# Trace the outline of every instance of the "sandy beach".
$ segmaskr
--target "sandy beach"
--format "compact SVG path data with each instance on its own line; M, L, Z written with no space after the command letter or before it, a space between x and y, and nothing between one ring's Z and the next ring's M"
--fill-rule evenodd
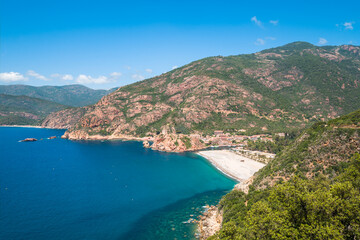
M218 169L225 174L234 179L240 182L244 181L248 179L253 176L253 174L266 165L264 164L245 157L239 155L235 153L228 150L211 150L209 151L200 151L196 153L204 157L208 160Z
M0 127L13 127L28 128L37 128L41 129L39 128L44 129L58 129L60 128L55 128L45 127L34 125L0 125Z
M15 127L30 128L44 128L40 126L28 125L0 125L0 127Z

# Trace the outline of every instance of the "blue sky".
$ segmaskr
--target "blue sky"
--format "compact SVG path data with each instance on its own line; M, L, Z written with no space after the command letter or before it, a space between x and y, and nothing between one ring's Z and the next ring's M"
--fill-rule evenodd
M27 0L0 0L0 84L61 85L80 83L93 88L107 89L111 87L124 85L157 75L201 58L219 55L223 56L257 52L263 49L279 46L294 41L306 41L318 45L360 44L360 1L302 1L298 4L291 1L158 1L116 1L104 0L100 1L66 0L59 1Z

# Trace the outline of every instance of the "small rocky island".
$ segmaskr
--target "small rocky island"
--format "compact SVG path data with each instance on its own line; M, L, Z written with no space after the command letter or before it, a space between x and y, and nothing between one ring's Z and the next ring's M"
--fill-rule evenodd
M19 141L22 142L33 142L38 140L35 138L26 138L26 139Z

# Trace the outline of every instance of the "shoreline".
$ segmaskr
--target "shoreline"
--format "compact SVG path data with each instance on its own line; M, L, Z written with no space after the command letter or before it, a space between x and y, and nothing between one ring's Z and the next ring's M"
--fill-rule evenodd
M247 180L253 176L258 170L265 166L265 164L256 161L239 155L228 150L210 150L206 151L198 151L195 153L203 157L213 165L217 169L224 174L230 178L237 181L239 183L243 182Z
M207 151L199 151L195 153L205 158L213 166L228 177L237 181L238 182L233 189L238 189L247 192L245 189L250 185L253 180L255 173L267 164L264 164L237 154L231 151L227 150L211 150ZM223 214L221 210L220 212L218 206L212 206L200 216L200 220L198 222L197 229L198 235L201 240L204 240L213 235L217 233L221 229Z
M223 149L224 150L206 150L204 149L192 150L190 151L204 158L215 168L224 175L236 182L233 189L237 189L237 185L247 185L247 183L257 171L266 165L246 157L238 155L232 151ZM201 239L205 239L213 235L220 230L222 222L222 214L216 206L211 206L206 212L201 215L197 225L198 233ZM74 141L142 141L140 142L151 141L154 139L150 137L141 138L125 135L111 136L93 135L89 135L82 139L65 137L69 140ZM16 127L25 128L48 129L66 130L59 128L52 128L40 126L26 125L1 125L0 127ZM180 153L175 151L172 153ZM64 134L63 136L60 138L64 138Z
M141 142L148 141L153 141L153 138L149 137L144 137L144 138L129 136L125 135L119 136L115 136L109 135L111 136L94 135L90 135L85 138L75 138L62 135L65 137L61 137L68 139L72 141L109 141L113 140L128 141L143 141Z
M196 154L201 156L207 160L211 165L223 174L229 178L231 178L231 179L236 181L238 185L240 182L244 180L242 179L240 179L235 176L234 176L230 173L225 171L222 167L217 164L216 161L214 161L210 158L204 155L199 151L199 152L195 152Z
M67 129L59 128L55 128L45 127L34 125L0 125L0 127L14 127L27 128L31 128L46 129L52 129L61 130L65 130Z

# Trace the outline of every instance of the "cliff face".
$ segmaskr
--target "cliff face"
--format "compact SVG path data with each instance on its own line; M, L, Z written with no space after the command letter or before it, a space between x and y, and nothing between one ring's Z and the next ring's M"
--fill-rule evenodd
M187 135L181 134L176 134L175 131L174 127L169 127L169 125L167 125L162 128L163 129L161 133L161 134L155 136L153 140L153 144L151 146L153 149L163 151L171 152L175 152L192 151L202 149L206 146L205 145L200 139L200 135L196 134Z
M184 143L179 135L208 134L216 130L233 131L244 128L248 134L259 132L282 132L286 129L304 127L316 121L330 119L342 114L360 108L360 48L354 46L318 47L305 43L298 42L254 54L223 57L213 57L200 60L156 77L122 87L101 99L98 103L88 108L80 119L69 130L66 136L88 136L97 135L114 138L122 136L151 137L157 138L154 144L159 149L165 141L173 144L165 144L164 148L175 149L182 149ZM173 133L179 136L158 136L165 124L174 128ZM173 137L181 141L173 141Z
M41 125L42 127L53 128L64 129L68 129L75 125L78 122L88 109L87 107L82 107L84 108L74 108L66 109L56 112L54 112L48 115L44 120Z

